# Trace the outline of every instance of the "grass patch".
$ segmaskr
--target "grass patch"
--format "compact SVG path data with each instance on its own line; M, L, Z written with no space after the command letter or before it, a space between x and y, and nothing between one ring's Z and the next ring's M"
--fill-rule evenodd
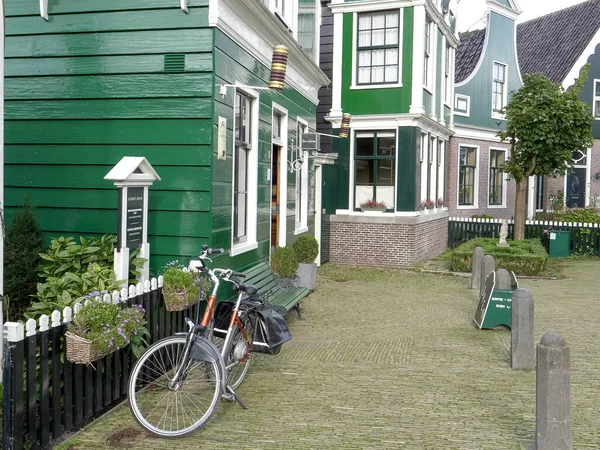
M452 257L453 249L448 248L444 253L433 259L436 261L451 261L452 259Z
M464 243L453 251L451 259L452 263L452 270L459 272L472 272L472 256L474 248L479 246L483 248L486 255L490 255L494 256L496 263L496 269L504 269L515 272L518 275L542 275L546 274L549 259L546 251L539 239L531 239L519 241L508 241L510 247L497 247L497 238L477 238Z

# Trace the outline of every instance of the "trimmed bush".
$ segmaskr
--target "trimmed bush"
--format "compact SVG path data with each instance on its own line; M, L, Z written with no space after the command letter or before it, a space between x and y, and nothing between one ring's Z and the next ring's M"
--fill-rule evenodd
M5 293L8 299L8 316L10 320L15 321L21 319L24 313L31 305L32 297L36 292L39 279L36 271L41 262L39 254L43 248L43 242L42 233L38 222L34 214L34 209L26 199L24 205L15 215L7 231L5 247Z
M285 278L292 278L296 276L296 273L299 266L298 260L295 252L292 248L286 247L277 247L271 256L271 268L274 273L280 277Z
M318 254L318 241L311 235L306 234L299 236L297 240L293 243L293 249L295 252L299 263L308 264L313 263Z
M486 255L491 255L495 258L496 264L496 270L500 269L504 269L515 272L516 275L538 275L543 274L547 267L548 261L548 254L539 239L531 239L520 241L507 241L510 247L497 247L498 238L478 238L469 241L461 245L454 250L451 258L453 271L462 272L472 272L472 256L474 248L479 246L483 248Z

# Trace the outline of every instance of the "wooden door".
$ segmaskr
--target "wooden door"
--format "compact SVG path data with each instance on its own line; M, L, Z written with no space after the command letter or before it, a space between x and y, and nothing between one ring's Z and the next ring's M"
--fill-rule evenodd
M271 247L273 248L279 245L279 222L280 212L279 201L280 197L279 186L279 156L281 147L273 144L272 155L272 173L271 177L272 189L272 196L271 203L272 201L271 216Z

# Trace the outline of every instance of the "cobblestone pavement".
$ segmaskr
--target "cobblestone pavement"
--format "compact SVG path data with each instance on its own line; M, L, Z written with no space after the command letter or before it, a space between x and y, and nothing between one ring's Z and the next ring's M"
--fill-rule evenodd
M148 449L310 449L357 448L364 449L520 449L520 442L532 440L535 432L535 372L510 371L508 364L510 334L508 330L480 331L471 323L477 300L466 278L412 272L367 270L325 266L321 269L317 290L304 301L305 322L291 316L288 321L294 337L277 357L259 355L238 393L251 408L246 412L235 404L222 403L212 420L200 431L180 441L157 440L140 432L125 407L96 422L60 448L68 450L118 448ZM570 261L563 280L521 280L521 285L535 292L536 342L546 331L555 330L562 334L572 351L572 430L575 449L600 449L600 346L599 261Z

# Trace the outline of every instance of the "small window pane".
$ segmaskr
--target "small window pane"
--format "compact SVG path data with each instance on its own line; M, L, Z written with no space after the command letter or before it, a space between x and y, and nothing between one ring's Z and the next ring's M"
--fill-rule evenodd
M358 46L361 47L371 46L371 32L372 31L369 30L365 31L361 31L359 32L358 41Z
M359 30L369 30L371 27L371 16L369 15L360 15L359 18Z
M397 11L392 13L387 13L386 16L386 28L393 28L398 27L398 15Z
M370 80L371 68L369 67L365 67L367 68L359 68L358 73L358 83L368 83L372 80Z
M380 46L385 45L385 30L383 29L375 30L375 28L372 32L372 46Z
M394 156L395 152L395 135L393 134L390 136L383 136L382 137L383 133L379 133L377 140L377 156L382 157L390 157Z
M385 55L386 51L384 50L373 50L372 53L372 65L384 65L385 63Z
M356 156L374 156L374 140L372 136L370 137L357 137L356 144Z
M388 45L393 45L398 44L398 31L397 27L392 29L387 29L386 31L385 40L385 44Z
M360 67L369 66L371 65L371 51L360 51L358 55L358 62Z
M595 116L596 118L600 118L600 99L595 101Z
M385 15L383 14L373 14L372 17L372 28L375 29L380 29L385 28Z
M600 96L600 82L596 81L595 84L595 94L596 96Z
M384 82L384 67L382 66L376 66L372 68L371 79L371 81L375 83L380 82Z
M373 185L373 169L375 160L356 160L356 184L367 185Z
M386 83L397 82L398 80L398 66L386 66L385 69L385 81Z
M398 61L398 49L387 49L385 52L385 64L388 65L396 65Z

